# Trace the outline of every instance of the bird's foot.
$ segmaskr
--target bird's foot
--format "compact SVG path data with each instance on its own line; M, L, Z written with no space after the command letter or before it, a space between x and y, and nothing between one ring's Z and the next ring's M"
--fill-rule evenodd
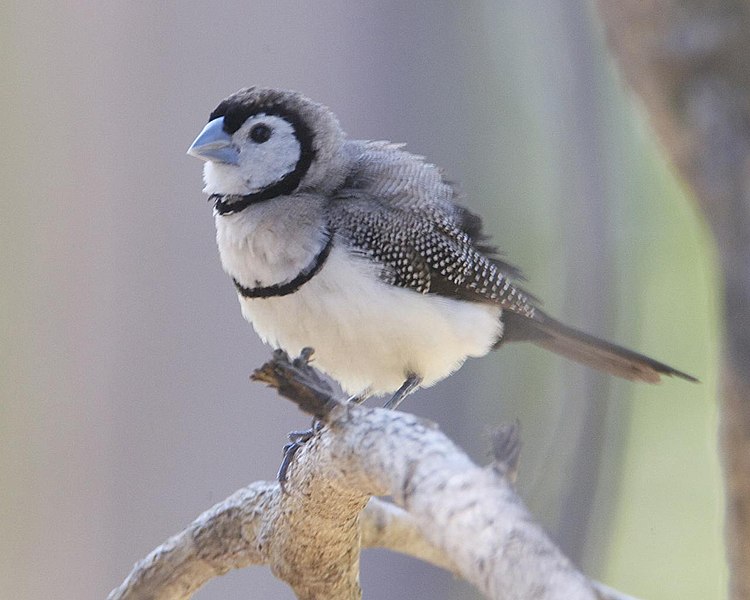
M285 491L285 485L287 481L287 473L290 466L297 451L317 433L322 429L323 425L321 421L314 419L310 428L305 430L293 431L288 434L288 438L289 442L283 447L283 458L277 474L277 479L282 490Z

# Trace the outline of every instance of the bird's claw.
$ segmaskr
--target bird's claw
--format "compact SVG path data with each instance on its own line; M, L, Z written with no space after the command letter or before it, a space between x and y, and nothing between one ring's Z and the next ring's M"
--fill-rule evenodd
M287 473L290 466L297 451L317 433L322 429L323 423L318 420L313 420L311 427L305 430L293 431L288 434L289 442L283 446L283 457L277 475L277 480L281 487L282 491L285 491L285 485L287 481Z

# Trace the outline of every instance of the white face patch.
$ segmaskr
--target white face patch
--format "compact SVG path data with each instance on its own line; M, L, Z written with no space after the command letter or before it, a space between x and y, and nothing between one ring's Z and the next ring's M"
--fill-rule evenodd
M234 166L246 189L245 193L256 193L278 182L286 175L294 170L301 156L301 147L292 125L280 116L261 114L249 118L232 137L234 143L240 151L240 165Z
M204 165L204 194L234 194L241 195L257 193L277 183L286 175L294 171L301 156L301 146L291 123L279 116L262 114L249 117L241 128L232 135L232 143L239 151L239 165L208 161Z

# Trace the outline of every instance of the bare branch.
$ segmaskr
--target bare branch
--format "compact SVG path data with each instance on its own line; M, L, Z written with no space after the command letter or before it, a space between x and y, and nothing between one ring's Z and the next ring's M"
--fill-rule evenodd
M405 510L393 504L377 498L372 498L361 515L360 523L362 536L361 543L363 548L383 548L414 557L449 571L455 575L459 575L459 571L444 552L427 541L423 534L417 521Z
M136 564L124 582L109 594L108 600L142 599L165 600L188 598L203 585L212 579L234 569L265 562L261 546L257 543L267 515L277 512L279 491L277 483L257 482L240 490L202 514L185 530L169 539Z
M162 600L187 598L210 578L250 564L267 564L276 576L290 584L298 598L359 598L358 565L360 546L382 545L447 568L474 584L487 598L614 598L627 598L588 581L558 550L531 517L498 466L479 468L432 424L405 413L345 404L325 395L319 378L303 360L291 362L281 353L255 375L293 397L327 424L295 455L284 494L276 483L258 482L238 492L199 517L193 524L138 563L123 584L110 594L110 599L152 598ZM508 428L505 441L496 444L505 458L517 458L517 429ZM390 494L401 508L369 497Z

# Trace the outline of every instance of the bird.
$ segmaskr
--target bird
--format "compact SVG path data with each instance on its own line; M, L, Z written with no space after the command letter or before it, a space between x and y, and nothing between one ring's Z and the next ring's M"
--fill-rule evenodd
M503 260L483 233L481 219L462 205L462 196L441 169L395 142L348 139L332 110L294 90L248 86L220 101L187 153L204 161L203 190L213 204L219 255L223 269L233 280L243 314L263 341L294 356L309 346L315 349L315 366L340 384L355 399L391 394L385 406L394 409L411 393L448 377L470 357L480 357L511 342L526 341L601 371L633 381L656 383L665 375L697 382L693 376L646 356L567 326L540 309L540 302L521 287L521 271Z

